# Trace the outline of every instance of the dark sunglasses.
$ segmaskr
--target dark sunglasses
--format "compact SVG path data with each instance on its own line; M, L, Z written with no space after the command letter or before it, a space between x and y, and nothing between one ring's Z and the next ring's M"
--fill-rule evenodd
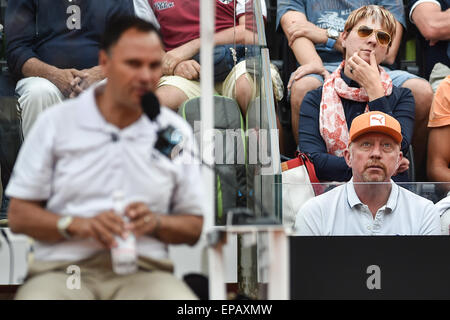
M375 32L377 41L380 45L384 46L388 46L391 42L391 38L390 34L384 31L378 29L374 29L364 25L363 25L358 28L357 33L361 38L366 38L372 35L373 32Z

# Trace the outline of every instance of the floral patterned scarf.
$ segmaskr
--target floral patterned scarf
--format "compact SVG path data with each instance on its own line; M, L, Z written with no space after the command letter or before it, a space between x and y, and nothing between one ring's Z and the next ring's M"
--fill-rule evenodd
M341 77L341 72L346 64L344 60L339 67L333 72L323 86L319 118L319 127L321 135L326 145L328 153L341 157L348 144L349 138L349 134L342 102L340 98L361 102L368 102L369 98L364 88L349 87ZM392 93L392 80L383 68L379 67L382 84L386 97ZM365 112L369 111L368 105L366 105Z

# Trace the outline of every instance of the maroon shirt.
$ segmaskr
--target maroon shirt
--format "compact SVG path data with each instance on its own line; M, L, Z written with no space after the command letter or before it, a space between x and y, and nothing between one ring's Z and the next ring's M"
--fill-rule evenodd
M160 30L162 34L165 46L167 51L171 50L195 39L200 38L200 13L199 8L200 4L200 0L149 0L149 4L155 15L160 25ZM250 0L245 4L245 0L216 0L216 23L215 31L216 33L228 28L238 25L238 21L241 16L246 13L250 13L252 5ZM266 15L265 6L262 13ZM235 12L235 1L236 3L236 15Z

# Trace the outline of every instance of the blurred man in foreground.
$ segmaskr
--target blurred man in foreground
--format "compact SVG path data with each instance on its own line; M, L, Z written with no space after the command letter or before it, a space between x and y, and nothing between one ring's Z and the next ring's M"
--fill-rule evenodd
M155 122L151 122L142 112L141 101L143 95L156 89L161 73L162 45L160 37L153 25L137 18L127 17L113 22L107 27L99 56L99 64L108 80L106 84L95 85L79 96L43 113L25 141L6 192L11 198L9 213L10 225L13 232L26 234L36 239L35 261L30 267L28 277L18 292L17 299L192 299L196 297L188 287L171 273L173 266L168 259L168 244L194 244L200 237L203 222L201 202L202 196L199 167L183 161L171 161L154 148L159 123L175 127L189 143L194 138L188 124L172 111L164 107ZM119 276L113 272L110 251L132 235L136 238L137 271ZM74 289L68 286L69 270L79 270L80 286ZM122 194L122 206L118 206L114 195Z

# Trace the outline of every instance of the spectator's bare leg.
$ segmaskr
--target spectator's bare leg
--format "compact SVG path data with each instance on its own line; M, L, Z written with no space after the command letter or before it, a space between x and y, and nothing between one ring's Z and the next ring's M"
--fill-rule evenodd
M409 79L403 83L402 87L408 88L412 91L415 101L415 123L412 143L414 151L414 157L416 169L416 181L427 181L426 172L426 159L428 135L428 128L427 128L429 113L433 97L433 91L428 81L421 79Z
M181 90L174 86L168 85L163 85L157 89L155 93L159 100L160 104L168 107L175 111L178 111L178 109L182 103L188 99L187 95Z
M450 160L450 143L442 143L450 141L450 126L446 126L438 127L434 127L430 129L428 141L427 164L427 173L429 181L445 181L450 182L450 170L449 166ZM438 186L443 192L447 193L450 189L450 183L448 184Z
M253 87L252 83L248 79L246 74L243 74L237 79L236 84L235 98L241 110L243 117L245 117L248 106L252 98Z
M313 77L304 77L292 83L290 100L291 106L291 116L292 132L295 139L297 146L299 141L298 136L298 131L299 117L300 107L304 97L306 93L319 87L320 87L321 83L319 80Z
M276 110L276 118L277 126L279 137L279 144L280 154L282 155L286 155L286 151L285 144L283 128L279 119L278 112L278 104L275 98L274 97L274 101Z

